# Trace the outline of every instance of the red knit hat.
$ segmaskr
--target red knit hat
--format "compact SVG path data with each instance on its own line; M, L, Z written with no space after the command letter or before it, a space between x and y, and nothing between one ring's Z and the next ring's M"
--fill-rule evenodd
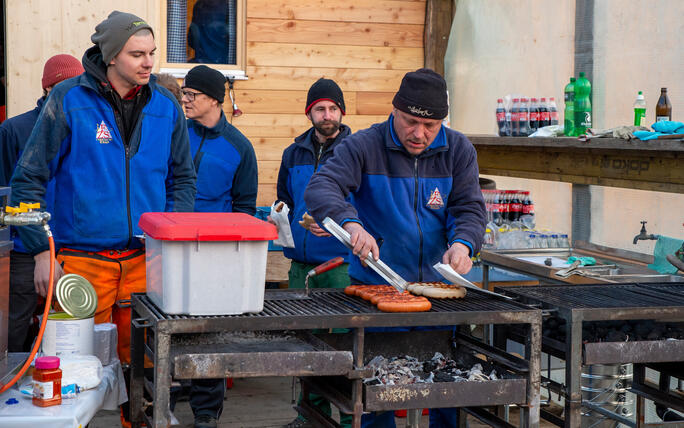
M83 73L84 69L79 60L71 55L65 54L59 54L48 59L45 64L42 79L42 85L43 89L54 85L66 79L77 76Z

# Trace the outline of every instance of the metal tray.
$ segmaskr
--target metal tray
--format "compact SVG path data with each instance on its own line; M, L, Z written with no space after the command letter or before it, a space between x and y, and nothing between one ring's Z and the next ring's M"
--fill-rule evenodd
M632 363L647 363L670 362L681 361L684 354L684 340L657 340L653 341L611 342L588 342L583 345L583 364L609 364Z

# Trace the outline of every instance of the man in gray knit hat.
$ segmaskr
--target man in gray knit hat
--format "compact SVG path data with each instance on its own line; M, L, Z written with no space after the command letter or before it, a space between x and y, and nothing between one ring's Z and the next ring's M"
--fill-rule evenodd
M123 363L130 362L130 309L119 307L116 303L130 298L131 293L146 291L145 251L138 222L142 212L193 211L195 195L195 177L184 114L177 100L167 89L156 84L156 78L151 75L156 47L152 29L144 20L132 14L115 11L97 26L91 38L94 45L86 51L82 59L85 73L56 85L47 99L12 178L12 203L37 202L45 207L45 190L49 180L58 189L51 204L52 224L58 255L51 261L46 236L37 228L24 228L19 232L27 250L36 260L34 280L37 289L47 289L50 264L55 263L55 282L65 273L76 273L89 280L98 295L95 323L114 322L118 328L118 355Z

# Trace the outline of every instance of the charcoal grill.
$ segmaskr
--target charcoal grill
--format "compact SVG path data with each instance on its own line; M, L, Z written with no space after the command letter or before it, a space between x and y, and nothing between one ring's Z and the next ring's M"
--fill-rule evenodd
M166 427L169 423L169 390L172 378L208 378L266 376L303 376L305 387L319 390L316 380L323 376L347 382L347 398L340 400L340 394L325 391L336 405L353 414L353 426L359 427L362 411L392 408L391 397L396 396L374 388L368 395L375 401L365 403L362 379L372 374L364 365L368 358L363 354L377 343L391 343L394 352L406 352L407 343L425 343L424 348L434 352L429 337L434 332L409 332L411 340L397 338L391 333L373 333L383 335L383 339L366 341L365 327L444 326L478 324L523 324L526 331L526 359L517 358L462 333L456 334L455 344L458 352L472 351L487 354L489 361L505 367L512 373L520 375L498 382L498 394L492 400L491 384L461 381L462 388L451 399L439 394L445 385L428 384L406 395L407 399L394 403L394 408L483 406L493 404L517 404L523 406L522 421L524 426L539 426L539 383L541 320L540 310L475 291L469 293L464 300L433 300L430 312L412 313L383 313L371 304L356 297L346 295L340 290L312 290L309 299L270 300L268 289L263 311L259 313L227 316L193 316L164 314L145 294L133 294L132 299L131 388L130 395L133 427L144 421L150 427ZM285 330L297 332L294 337L282 338L265 337L247 341L234 339L229 332L273 332ZM306 331L350 328L351 334L328 334L331 341L348 339L348 346L333 346ZM494 415L473 407L465 410L494 425L508 426ZM150 381L144 378L144 354L154 361L154 380ZM336 426L319 415L313 415L322 426ZM144 402L143 389L153 397L152 402ZM409 399L415 391L416 400ZM392 352L388 347L382 352Z
M554 391L565 396L565 421L542 410L542 417L560 426L575 427L580 425L582 404L601 413L589 403L583 403L581 395L581 377L582 365L633 363L662 363L684 361L684 340L669 340L620 342L582 343L582 322L589 321L634 320L684 321L684 285L680 284L649 284L582 285L560 286L516 287L497 288L496 291L515 298L518 302L537 307L550 314L554 314L566 321L566 341L562 342L546 336L542 337L542 351L565 360L565 386L546 379L542 380ZM507 332L498 329L495 342L504 341L507 333L516 341L522 338L514 332ZM643 395L634 390L638 394L637 421L643 422ZM635 426L633 422L620 419L619 415L609 415L628 425Z

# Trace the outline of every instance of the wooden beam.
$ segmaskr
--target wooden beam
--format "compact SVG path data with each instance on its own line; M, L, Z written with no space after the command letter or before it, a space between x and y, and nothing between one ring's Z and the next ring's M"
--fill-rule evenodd
M454 0L427 0L426 7L424 38L424 66L432 69L444 77L444 58L446 53L454 12Z
M665 141L637 142L614 139L598 139L583 143L571 138L517 138L478 136L469 137L477 151L479 170L483 174L567 182L577 184L595 185L678 193L684 193L684 145L677 141Z

